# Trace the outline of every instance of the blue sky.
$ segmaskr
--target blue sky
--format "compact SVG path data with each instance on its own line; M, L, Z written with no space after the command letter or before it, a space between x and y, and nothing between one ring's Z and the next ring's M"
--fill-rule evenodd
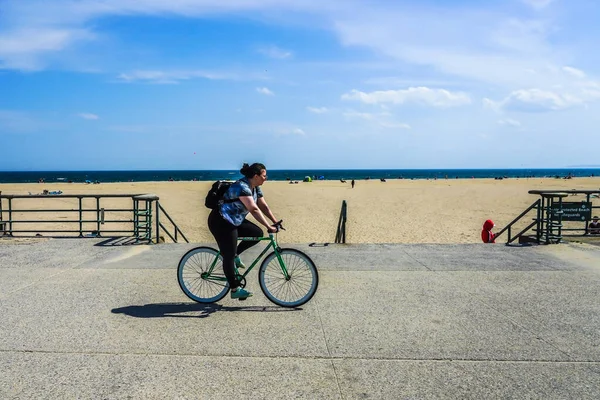
M596 0L530 0L452 1L254 0L0 0L0 170L171 169L236 169L243 162L259 161L274 169L301 168L449 168L560 167L578 165L599 165L600 133L600 54L598 48L600 5Z

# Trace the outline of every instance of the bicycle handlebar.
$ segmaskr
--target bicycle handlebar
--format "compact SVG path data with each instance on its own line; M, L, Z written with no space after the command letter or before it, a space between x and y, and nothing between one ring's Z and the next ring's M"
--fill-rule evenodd
M276 223L272 225L270 225L276 228L276 232L275 233L279 232L281 230L286 230L282 225L283 220L281 220L277 222Z

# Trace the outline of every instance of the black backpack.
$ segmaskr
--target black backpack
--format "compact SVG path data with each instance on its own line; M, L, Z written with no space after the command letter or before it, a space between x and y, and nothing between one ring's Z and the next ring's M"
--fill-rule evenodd
M237 199L222 200L224 195L229 188L234 182L232 181L223 181L219 180L214 182L205 199L205 206L210 209L216 209L220 202L225 202L229 203L237 200Z

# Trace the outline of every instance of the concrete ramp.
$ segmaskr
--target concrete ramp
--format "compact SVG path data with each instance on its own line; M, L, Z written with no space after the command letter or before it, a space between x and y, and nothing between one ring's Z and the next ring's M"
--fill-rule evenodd
M181 292L176 281L176 266L183 253L199 244L128 245L114 246L101 239L1 240L0 245L0 399L59 398L213 399L225 397L278 399L529 398L549 399L558 398L596 399L600 397L600 248L583 244L523 247L496 245L401 245L397 244L293 246L311 255L320 271L320 285L314 299L300 309L282 309L269 302L260 291L255 270L249 275L248 288L256 295L243 303L227 298L217 304L204 305L191 302ZM248 261L260 252L262 244L242 255Z

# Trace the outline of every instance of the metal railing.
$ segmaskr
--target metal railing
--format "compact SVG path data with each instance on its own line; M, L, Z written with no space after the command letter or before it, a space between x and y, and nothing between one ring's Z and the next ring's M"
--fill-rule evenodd
M600 190L574 190L562 192L558 192L551 190L532 190L528 193L539 195L540 199L537 200L523 212L495 235L496 239L506 232L508 236L507 240L507 244L511 243L515 240L530 242L541 244L560 243L564 237L573 237L587 235L589 232L589 220L575 221L563 221L563 207L564 199L571 195L585 194L586 198L585 203L592 203L592 197L600 198ZM513 226L534 209L536 210L536 215L532 222L526 227L512 237L512 230ZM535 231L535 237L524 236L530 230ZM583 223L584 227L576 228L568 227L578 223ZM590 210L593 214L594 209L600 209L600 206L591 205ZM566 234L563 232L580 232L580 234Z
M346 243L346 231L347 209L347 203L344 199L342 202L341 210L336 233L335 243Z
M575 237L589 234L589 220L583 220L581 221L561 221L562 225L560 229L562 237ZM568 191L560 191L563 195L563 201L570 196L585 195L584 203L592 203L591 208L591 214L594 215L600 214L600 209L600 205L593 206L593 198L598 198L600 203L600 190L580 190L575 189ZM542 198L556 192L551 190L531 190L527 193L540 195ZM547 204L544 208L544 210L551 206ZM570 227L579 225L580 224L584 225L580 227ZM546 211L545 217L549 216ZM599 210L598 212L593 210ZM563 233L567 231L567 234ZM579 231L579 234L575 233Z
M23 234L39 234L43 233L60 234L77 234L77 237L120 237L130 235L138 241L152 242L153 225L156 226L156 242L159 242L161 228L175 243L180 235L187 242L187 238L160 204L158 196L150 194L67 194L54 195L50 194L35 195L0 195L0 234L12 236ZM60 202L64 207L37 208L27 207L26 203L31 200L41 200L45 202ZM175 231L175 238L160 221L161 212L171 223ZM131 208L114 207L115 199L131 199ZM49 215L50 219L34 218L38 214ZM112 199L113 207L108 207L107 201ZM90 200L94 203L92 207L88 204ZM123 229L129 225L131 229ZM156 206L153 214L153 205ZM15 208L18 202L19 207Z
M157 215L156 222L156 237L157 243L159 242L160 234L161 229L170 237L173 242L178 243L178 234L184 239L186 243L190 243L183 233L172 219L160 204L157 200L156 205L157 210L156 215ZM174 236L170 233L160 221L161 211L174 227Z
M539 216L539 210L541 201L539 199L530 206L517 217L495 235L495 239L497 239L506 231L508 236L507 243L508 244L512 243L515 240L521 237L534 226L537 225ZM512 227L519 221L527 214L533 209L536 209L536 213L538 214L532 223L518 233L514 236L512 236Z

